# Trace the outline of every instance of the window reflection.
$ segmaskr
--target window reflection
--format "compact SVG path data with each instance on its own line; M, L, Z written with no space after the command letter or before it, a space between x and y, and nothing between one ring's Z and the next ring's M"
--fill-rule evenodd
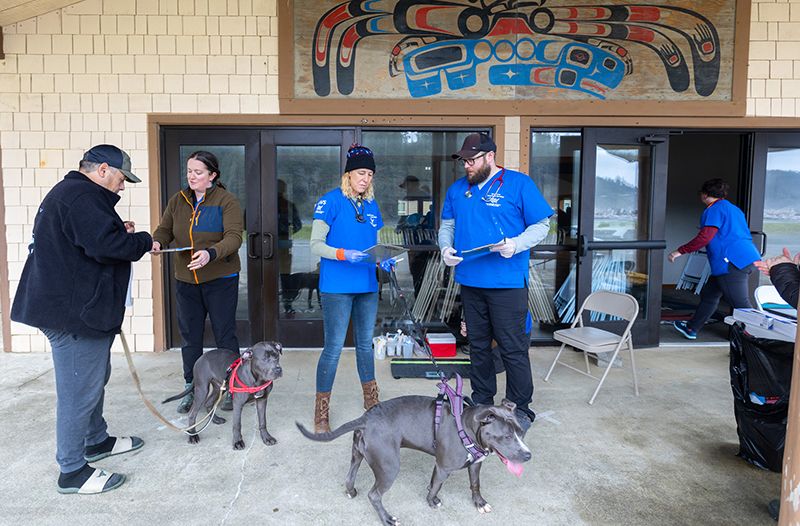
M639 147L626 145L598 145L597 149L596 167L594 221L594 240L598 241L645 240L649 238L650 162L650 146Z
M530 176L536 183L545 199L557 212L551 220L551 232L541 244L577 246L579 189L581 162L581 132L532 132L530 163Z
M310 252L310 238L314 207L318 198L340 184L340 146L277 146L276 151L277 184L276 207L278 214L278 238L275 247L279 271L280 319L322 319L319 296L319 258Z
M768 244L768 252L765 256L773 256L779 254L783 247L787 247L793 255L800 252L800 206L797 191L800 187L800 148L772 148L768 150L764 206L763 231L767 234ZM764 284L769 284L769 278L762 275L759 280Z

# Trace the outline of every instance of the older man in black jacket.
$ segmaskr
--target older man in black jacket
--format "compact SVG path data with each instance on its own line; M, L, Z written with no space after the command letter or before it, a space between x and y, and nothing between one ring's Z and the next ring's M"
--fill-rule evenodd
M140 448L144 443L139 437L109 437L103 416L104 388L110 376L110 349L116 334L120 332L132 263L154 248L152 238L147 232L134 232L133 222L123 222L114 209L126 182L141 182L130 170L130 156L113 145L98 145L86 152L77 171L71 171L44 197L35 219L32 241L11 311L12 320L39 328L50 339L56 381L57 399L57 461L61 470L57 485L60 493L99 493L119 487L125 480L124 475L93 468L87 463Z

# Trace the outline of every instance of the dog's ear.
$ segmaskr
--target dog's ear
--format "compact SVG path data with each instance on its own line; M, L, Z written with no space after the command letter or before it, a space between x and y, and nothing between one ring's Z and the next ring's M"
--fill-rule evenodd
M274 348L282 355L282 351L283 347L282 346L279 342L274 341L272 342L271 342Z
M241 359L244 361L250 360L252 358L253 354L252 349L248 349L241 353Z
M491 423L497 420L497 416L491 408L487 408L485 412L478 416L478 420L481 425L486 425Z
M516 408L516 404L513 402L504 398L501 403L501 406L509 411L513 413Z

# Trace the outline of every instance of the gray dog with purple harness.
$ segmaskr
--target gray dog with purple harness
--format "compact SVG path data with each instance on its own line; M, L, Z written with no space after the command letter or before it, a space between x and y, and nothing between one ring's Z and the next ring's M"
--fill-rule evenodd
M519 476L522 470L521 464L531 459L530 449L521 441L522 432L514 413L515 403L505 400L498 406L481 405L464 407L461 395L461 378L457 376L457 388L455 392L445 381L439 384L440 390L447 398L449 403L442 402L444 397L402 396L379 403L359 418L344 424L331 432L315 434L296 423L303 436L316 441L330 441L349 432L354 431L351 464L346 480L346 494L351 498L357 495L354 483L361 461L365 459L375 475L375 482L368 494L368 498L378 514L382 523L393 526L399 524L398 520L387 512L382 503L382 496L390 489L400 470L400 448L410 448L433 455L436 459L427 497L428 504L435 508L442 504L437 494L450 473L464 468L468 469L473 502L480 513L491 512L491 506L481 497L479 476L482 463L490 454L495 453L511 472Z

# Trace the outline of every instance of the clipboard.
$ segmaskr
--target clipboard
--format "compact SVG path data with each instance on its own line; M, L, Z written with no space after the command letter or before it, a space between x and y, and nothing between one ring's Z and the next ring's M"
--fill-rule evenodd
M152 251L149 253L156 255L164 253L168 253L177 252L187 251L192 249L192 247L178 247L176 248L172 248L162 249L158 251Z
M470 257L479 255L489 253L491 248L495 246L499 245L505 242L505 238L500 241L461 251L456 254L462 257Z
M385 244L376 244L363 251L363 252L371 256L364 261L379 263L387 259L395 258L407 252L407 248L402 246Z

